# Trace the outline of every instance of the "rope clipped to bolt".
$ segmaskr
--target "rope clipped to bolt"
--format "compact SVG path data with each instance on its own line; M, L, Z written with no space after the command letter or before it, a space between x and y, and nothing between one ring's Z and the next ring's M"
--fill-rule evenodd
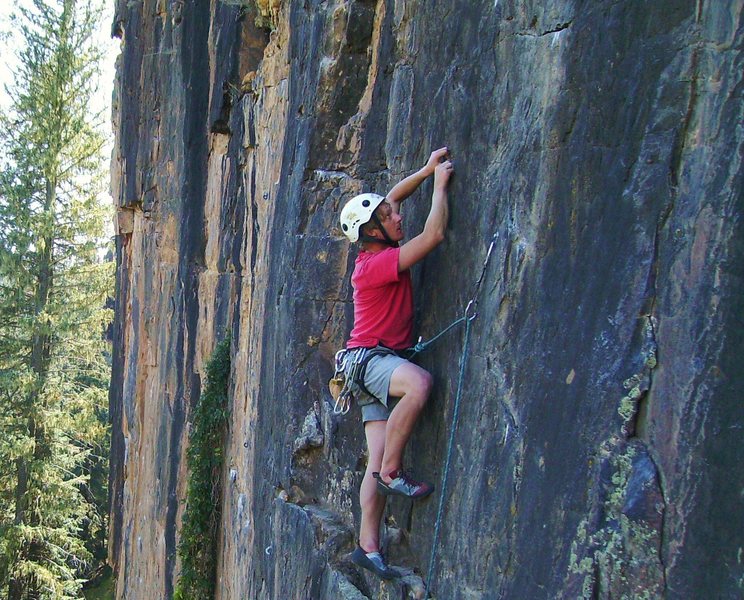
M442 519L448 479L451 463L455 436L458 424L464 379L469 352L471 324L478 315L476 311L481 287L484 279L498 234L497 232L492 237L480 275L475 285L474 291L463 315L427 342L419 342L410 350L415 354L422 351L455 326L461 323L465 323L465 331L462 354L460 361L457 389L453 409L452 422L443 471L437 514L426 582L427 589L431 590L431 585Z
M471 321L477 317L477 313L470 314L471 307L473 311L477 306L477 300L482 282L484 278L498 233L492 237L487 253L480 276L476 282L475 286L475 290L466 308L464 315L455 320L430 339L424 342L420 337L418 342L413 346L405 351L410 358L424 351L441 337L458 325L469 320Z

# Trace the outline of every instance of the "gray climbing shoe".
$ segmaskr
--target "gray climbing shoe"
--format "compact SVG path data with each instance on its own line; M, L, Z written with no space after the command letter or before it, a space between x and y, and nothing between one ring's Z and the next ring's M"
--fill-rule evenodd
M424 498L433 492L434 487L431 483L417 481L412 478L404 470L400 469L390 474L392 480L389 485L385 483L378 472L372 473L377 481L377 492L384 495L398 495L414 499Z
M352 562L358 566L368 570L372 572L379 577L388 580L403 576L399 571L386 565L380 552L374 552L367 554L361 547L357 546L351 556Z

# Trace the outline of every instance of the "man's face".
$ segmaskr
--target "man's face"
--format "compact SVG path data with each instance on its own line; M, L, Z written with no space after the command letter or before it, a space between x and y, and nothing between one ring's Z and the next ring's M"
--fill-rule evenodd
M403 240L404 235L402 228L402 218L399 213L395 213L390 205L386 200L380 204L376 211L381 224L390 238L396 242Z

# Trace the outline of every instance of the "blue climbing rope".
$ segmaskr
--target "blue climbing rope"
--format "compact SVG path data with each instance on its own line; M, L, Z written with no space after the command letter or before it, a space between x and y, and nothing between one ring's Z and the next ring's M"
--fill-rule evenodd
M405 351L410 353L411 358L417 354L426 350L428 346L434 343L438 339L454 327L467 319L463 316L456 320L428 341L420 341L412 347Z
M459 418L459 412L465 371L468 357L471 322L478 315L468 316L467 312L470 308L470 303L463 319L465 323L465 334L458 379L457 390L454 403L452 421L441 485L441 491L432 544L426 586L430 589L435 562L438 541L442 520L448 476L451 464L452 451Z
M484 279L498 233L495 233L491 240L480 276L475 285L475 290L466 308L463 316L456 320L429 341L416 344L413 349L414 354L421 351L459 323L465 322L465 331L462 354L460 360L457 388L454 403L451 428L443 471L440 496L429 562L427 578L425 584L430 592L442 520L449 472L451 464L455 437L458 425L465 373L467 365L469 350L471 323L478 315L476 311L481 285Z
M463 386L469 351L471 323L478 316L476 311L481 285L484 279L498 233L492 237L482 269L480 276L476 282L474 291L462 317L458 318L428 341L420 341L412 347L406 350L410 358L423 351L453 328L461 323L465 323L465 332L462 355L461 356L457 388L453 410L452 422L442 479L440 496L429 563L428 574L425 584L430 591L442 519L448 478L452 457L452 453L459 417L459 413Z

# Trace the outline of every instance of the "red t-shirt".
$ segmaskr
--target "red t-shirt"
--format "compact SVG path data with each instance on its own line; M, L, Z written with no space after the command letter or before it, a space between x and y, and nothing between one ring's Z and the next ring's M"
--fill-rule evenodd
M398 272L398 264L400 248L392 247L373 253L362 250L357 258L351 280L353 289L354 311L354 326L346 348L373 347L379 344L397 350L408 348L411 344L413 324L413 298L410 271Z

